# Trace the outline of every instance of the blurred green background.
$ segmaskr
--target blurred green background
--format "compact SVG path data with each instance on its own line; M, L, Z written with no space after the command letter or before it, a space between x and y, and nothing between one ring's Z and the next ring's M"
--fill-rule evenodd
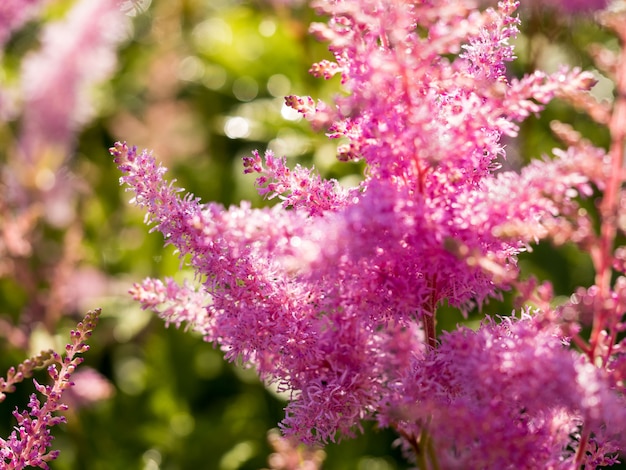
M126 291L145 276L189 278L194 274L179 270L179 261L171 248L163 249L161 234L149 234L143 222L144 214L127 203L130 197L118 184L119 174L106 150L118 139L154 151L181 186L205 200L233 204L247 198L257 206L266 203L256 195L253 176L242 174L241 157L266 148L288 157L290 164L314 165L324 175L350 183L360 178L360 167L334 161L335 145L282 105L287 94L309 95L327 100L340 91L338 77L326 82L306 73L312 63L330 57L326 47L306 35L309 22L321 20L307 7L294 2L205 0L134 2L136 9L126 40L119 49L117 72L92 96L99 113L79 134L75 153L60 170L80 181L76 197L69 200L74 215L71 222L59 227L40 218L32 229L33 255L15 261L14 268L25 275L29 283L15 276L0 277L0 371L44 347L62 348L71 329L89 308L103 308L102 320L92 336L85 364L99 371L114 386L111 398L68 411L68 423L54 428L54 445L62 454L50 467L57 470L92 469L206 469L227 470L264 468L271 450L265 435L282 419L285 401L263 386L252 372L224 362L220 352L197 336L164 326L162 321L139 309ZM612 38L587 19L565 19L544 10L526 15L525 31L516 42L519 61L511 65L511 73L518 76L535 68L555 70L561 61L594 68L584 47L594 41L617 45ZM507 167L517 168L531 157L549 153L558 143L550 134L548 123L555 118L572 123L597 145L608 146L608 132L563 103L553 103L541 117L527 120L518 139L509 141ZM395 446L393 433L368 427L360 438L326 446L325 469L387 470L409 468ZM593 272L588 255L569 245L556 249L546 244L521 257L520 265L528 273L553 281L558 295L567 296L578 286L593 283ZM8 83L15 78L22 56L36 47L42 25L63 13L73 2L58 2L62 7L54 8L16 33L6 47L2 62L2 79ZM15 406L23 407L33 386L26 382L0 406L0 436L8 435L14 423L10 414ZM0 126L0 159L5 166L20 123L19 118ZM439 327L452 328L464 319L456 312L442 307ZM509 315L513 307L508 294L503 302L490 302L485 311ZM48 298L63 294L72 298L60 301L63 315L52 315ZM11 324L28 337L22 342L7 340ZM64 269L65 291L54 283L60 267ZM597 92L611 97L610 81L603 80ZM481 316L477 313L468 320L476 323Z

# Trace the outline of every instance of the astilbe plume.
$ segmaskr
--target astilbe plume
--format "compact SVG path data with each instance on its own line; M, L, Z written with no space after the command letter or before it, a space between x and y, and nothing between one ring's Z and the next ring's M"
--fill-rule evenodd
M564 229L581 247L596 242L589 216L579 210L578 200L607 189L613 159L582 140L517 172L496 172L504 152L502 136L516 136L518 123L556 97L581 103L595 81L590 73L566 68L550 75L539 71L517 80L506 77L506 63L514 58L509 39L518 32L514 1L501 1L496 9L479 10L473 1L407 2L399 0L315 1L314 6L330 20L312 26L313 33L329 43L335 62L323 61L311 68L313 74L327 79L338 74L347 93L330 106L306 97L287 96L286 102L318 127L326 127L329 137L339 139L338 159L365 161L364 182L350 189L300 167L292 169L269 151L244 158L245 173L257 173L259 193L283 201L272 208L252 209L247 202L227 209L215 203L204 204L164 180L166 171L151 154L119 142L111 150L125 183L135 195L133 202L147 211L147 219L196 271L201 287L148 279L131 290L143 307L155 310L167 323L186 324L220 346L229 360L239 359L256 368L261 378L292 394L281 429L303 441L325 442L354 434L365 418L395 428L422 468L469 468L565 468L610 464L626 421L617 373L597 366L593 354L579 354L568 348L568 337L580 346L576 320L562 324L563 311L550 307L550 286L520 280L515 257L539 239L554 238ZM513 286L540 307L536 312L526 309L520 320L485 321L477 332L462 328L435 338L436 312L442 302L466 311ZM612 366L621 372L624 360Z
M42 32L42 46L40 50L27 56L23 62L22 79L22 90L24 111L20 147L24 157L31 163L40 158L42 153L55 151L66 157L72 150L76 131L93 116L91 92L94 84L102 81L111 75L116 65L116 47L124 37L124 19L118 0L77 1L63 20L47 24Z
M90 336L98 321L100 309L89 312L71 333L71 341L66 345L64 358L52 349L25 361L16 368L9 369L6 379L0 377L0 402L5 399L6 393L14 391L16 384L33 375L34 369L46 367L52 381L52 385L43 385L33 379L35 389L45 398L42 403L35 393L31 394L28 406L29 410L20 411L16 409L13 414L18 423L11 434L7 439L0 438L0 467L7 470L20 469L29 467L48 468L48 463L58 457L59 451L50 450L53 439L50 428L65 421L65 417L57 413L68 409L62 401L63 393L73 385L71 378L76 368L84 359L79 355L88 351L89 347L85 342Z
M436 446L441 468L466 468L468 461L477 468L579 468L574 464L583 422L592 429L600 440L600 448L586 456L586 464L593 466L614 463L626 419L626 402L612 391L614 385L606 372L597 368L576 353L564 347L564 339L558 328L541 317L525 313L520 320L505 318L499 324L488 319L477 332L464 328L443 334L438 348L414 358L414 365L399 386L399 394L394 403L396 415L403 419L397 426L410 443L416 441L409 436L416 436L427 427Z

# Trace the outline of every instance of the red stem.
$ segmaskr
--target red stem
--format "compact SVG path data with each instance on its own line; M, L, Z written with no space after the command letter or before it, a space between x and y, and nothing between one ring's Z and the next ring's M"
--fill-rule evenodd
M600 206L601 226L599 249L594 253L593 260L596 271L596 284L599 288L601 298L608 300L610 296L613 254L614 243L617 229L617 220L624 159L624 152L626 141L626 46L626 33L621 36L622 44L617 70L616 85L616 99L609 124L609 129L612 140L609 152L611 160L611 170ZM596 314L590 339L591 353L590 359L594 359L600 336L601 331L607 327L607 311L601 311Z
M620 191L623 180L623 174L624 154L626 142L626 28L617 31L621 44L620 54L616 71L616 97L609 125L609 129L611 136L611 144L609 150L611 161L611 169L600 207L601 224L599 245L598 249L592 252L592 258L596 272L595 282L600 291L601 306L611 298L611 280L614 244L617 231L617 220L619 208ZM590 339L588 357L593 364L597 364L597 357L602 348L598 348L602 332L608 328L611 342L607 354L611 355L612 343L616 337L616 332L614 326L614 319L610 318L611 311L601 307L600 311L595 312ZM576 457L576 469L581 467L590 435L588 428L584 427ZM601 367L605 366L608 360L608 355L602 358Z

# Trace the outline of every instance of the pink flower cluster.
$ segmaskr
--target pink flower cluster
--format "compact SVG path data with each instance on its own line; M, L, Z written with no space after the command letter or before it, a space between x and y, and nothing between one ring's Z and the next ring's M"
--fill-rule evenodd
M496 172L505 153L502 136L515 136L520 122L557 96L573 102L588 102L593 75L576 69L563 69L552 75L537 72L519 79L508 79L505 64L514 58L509 39L517 34L516 1L501 1L496 9L479 10L473 1L408 2L401 0L315 1L314 6L330 20L311 26L314 34L328 42L336 61L322 61L310 71L327 79L338 74L347 93L328 106L309 97L287 97L287 103L339 142L338 159L365 161L364 182L349 189L300 167L290 169L270 152L243 159L246 173L258 173L258 193L283 202L272 208L254 209L247 203L228 208L202 202L165 181L166 171L151 154L119 142L111 151L136 204L147 211L147 219L197 272L200 287L148 279L132 288L133 297L171 324L186 324L220 346L227 357L255 367L261 378L292 394L281 428L304 441L326 442L354 434L365 418L396 429L421 468L523 468L589 468L614 462L626 425L621 362L607 352L606 367L597 367L600 332L589 346L579 336L579 307L553 309L550 287L520 280L516 256L539 239L550 238L561 244L563 235L584 247L598 242L590 217L579 207L579 200L610 188L614 158L561 127L556 130L571 137L570 149L532 163L518 172ZM444 303L466 311L513 286L540 307L532 316L527 308L521 319L486 320L477 332L464 328L435 337L437 308ZM606 250L596 255L599 265L606 257ZM581 348L580 353L569 348L570 341Z
M54 351L46 352L21 364L17 369L11 368L7 375L7 379L0 378L0 403L6 397L6 393L14 391L16 384L31 376L35 368L46 367L53 385L43 385L32 379L36 389L45 399L43 403L38 399L36 394L32 394L28 405L29 411L20 411L16 409L13 414L17 421L15 429L7 439L0 438L0 468L8 470L16 470L33 467L48 469L48 462L57 458L59 451L49 451L53 439L50 428L67 420L57 413L68 409L62 400L64 392L74 385L71 378L77 367L83 360L79 355L88 351L89 347L85 342L98 322L100 311L96 310L88 313L82 322L78 324L76 329L70 332L71 342L67 344L64 358Z
M489 319L476 331L465 328L443 334L437 349L415 357L413 367L398 387L398 396L392 401L395 412L386 415L403 417L397 425L402 435L415 437L427 426L436 445L441 468L466 468L468 461L476 468L579 468L575 463L584 425L594 431L594 445L586 449L585 463L591 468L615 463L617 451L625 445L622 435L626 427L626 401L614 391L616 387L608 372L596 367L563 344L566 340L555 325L544 321L541 315L533 317L526 313L520 321L506 317L499 323Z

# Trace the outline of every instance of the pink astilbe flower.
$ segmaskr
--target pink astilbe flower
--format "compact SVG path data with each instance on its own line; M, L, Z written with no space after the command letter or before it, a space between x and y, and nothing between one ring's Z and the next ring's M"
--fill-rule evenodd
M487 322L473 340L467 330L447 336L438 350L435 329L436 310L444 302L465 312L517 282L516 256L534 241L554 235L562 215L572 227L593 227L587 218L577 216L577 198L589 196L602 180L590 159L605 156L602 151L584 152L576 148L530 165L521 172L494 173L504 152L500 137L517 133L517 123L537 112L554 97L583 94L595 83L590 73L563 69L552 75L538 73L509 82L504 65L514 57L508 40L516 34L515 1L501 1L497 10L478 11L472 1L408 2L398 0L348 0L314 3L329 18L328 25L313 25L314 32L329 43L336 62L322 62L311 70L324 78L339 74L347 95L337 98L334 107L316 104L312 98L288 97L287 102L319 126L328 121L328 137L339 139L338 159L365 161L365 180L355 188L344 188L300 167L288 169L284 161L267 152L263 160L257 152L244 160L245 171L258 173L259 194L282 199L283 205L253 210L247 202L227 209L217 204L203 204L165 180L165 171L150 153L118 142L111 150L125 183L134 194L133 202L147 211L147 221L190 263L202 284L199 288L147 280L132 289L135 298L174 325L186 324L220 346L229 360L240 359L255 367L262 378L291 393L282 430L303 440L324 442L355 433L364 418L395 427L414 447L430 412L442 426L452 415L435 415L435 404L454 403L453 409L468 419L493 418L490 430L510 430L521 440L513 455L536 452L536 462L552 462L564 453L582 422L590 422L585 442L595 442L598 459L613 450L611 438L623 421L617 414L615 430L607 425L611 412L622 404L600 371L590 372L551 329L543 329L529 319L500 326ZM559 382L573 388L570 395L559 398L553 389L545 388L547 404L532 403L531 389L548 383L548 375L541 375L525 388L515 388L515 378L542 372L544 353L565 371ZM451 451L446 459L471 462L481 443L450 434L457 441L458 455ZM454 354L467 356L466 385L452 383ZM471 371L473 354L484 358L484 375L471 378ZM576 386L583 374L604 402L596 407L590 390ZM492 387L494 405L478 391L483 381ZM503 379L491 378L499 361L507 366ZM507 402L497 383L517 394ZM477 396L486 407L462 407ZM484 454L485 466L500 462L496 455ZM490 356L483 346L493 343L501 345ZM441 437L427 425L435 444ZM441 393L427 396L430 384ZM509 342L511 359L504 358Z
M73 142L73 134L91 115L93 111L90 105L93 101L90 95L93 85L109 76L116 64L115 50L123 36L125 18L120 10L117 0L81 0L75 4L63 20L46 25L42 35L42 46L40 50L31 54L24 59L22 74L22 88L24 107L21 140L22 151L32 160L37 160L36 154L51 147L64 156Z
M100 311L96 310L88 313L71 333L71 342L67 344L64 358L52 351L37 357L9 370L7 380L0 379L0 402L5 398L5 392L13 391L15 383L21 382L25 378L30 377L34 368L46 366L53 385L43 385L33 380L36 389L45 399L42 403L35 393L31 394L27 410L21 412L16 409L13 414L17 421L15 429L7 439L0 438L0 466L7 470L22 469L28 467L36 467L48 469L48 462L57 458L59 451L49 451L53 439L50 428L65 421L65 417L56 413L66 410L67 406L61 401L64 392L73 385L71 378L76 368L83 360L79 355L88 351L89 347L85 342L89 337L98 320Z
M279 159L274 157L273 153L268 150L264 156L265 166L257 151L253 151L253 157L245 157L243 162L245 174L255 172L263 175L256 179L259 194L271 199L277 196L283 201L283 206L298 209L302 209L312 215L322 215L326 211L336 210L346 205L350 200L358 195L358 189L348 190L340 186L336 180L324 180L318 176L313 175L310 169L299 166L292 170L287 167L285 158Z
M568 349L558 328L525 314L521 320L503 319L499 324L488 320L477 332L464 328L443 334L439 347L415 358L413 368L398 389L399 398L391 415L396 415L403 434L416 436L427 429L438 453L441 468L466 468L468 461L476 468L511 468L520 469L549 468L572 468L583 421L591 429L602 452L590 452L586 459L598 459L598 454L614 454L623 444L621 436L626 426L626 401L616 392L608 374L589 363L581 356ZM616 459L607 455L601 463L606 465ZM589 460L583 460L585 464L593 466Z
M255 365L262 378L279 382L279 387L294 391L294 399L288 407L286 423L301 436L323 440L333 439L338 429L346 434L373 410L372 406L383 394L384 385L400 359L409 355L391 355L383 352L398 334L404 339L397 348L411 350L420 349L423 337L416 332L407 336L405 330L413 328L401 318L394 320L390 309L376 298L376 294L356 285L356 270L343 286L338 285L336 273L320 280L320 273L309 270L331 229L321 217L310 217L302 211L285 211L280 208L253 210L247 204L225 210L215 204L205 206L190 197L177 198L178 190L162 180L164 169L156 164L152 156L119 144L113 151L120 167L127 175L122 179L136 190L135 202L149 208L150 218L183 255L190 254L190 263L207 278L203 285L210 296L202 305L202 296L170 282L165 284L149 280L133 288L134 295L146 307L157 308L168 322L178 324L186 320L208 340L220 343L228 359L240 358ZM363 316L358 309L371 302L371 314ZM369 275L374 290L378 281L374 273ZM398 322L382 330L381 322Z
M196 291L188 285L180 286L171 279L166 279L165 283L159 280L147 278L142 284L136 284L130 292L136 300L140 302L143 307L152 309L165 321L167 326L174 324L177 328L184 324L188 328L201 333L210 341L215 337L216 333L211 320L210 298L205 293Z

